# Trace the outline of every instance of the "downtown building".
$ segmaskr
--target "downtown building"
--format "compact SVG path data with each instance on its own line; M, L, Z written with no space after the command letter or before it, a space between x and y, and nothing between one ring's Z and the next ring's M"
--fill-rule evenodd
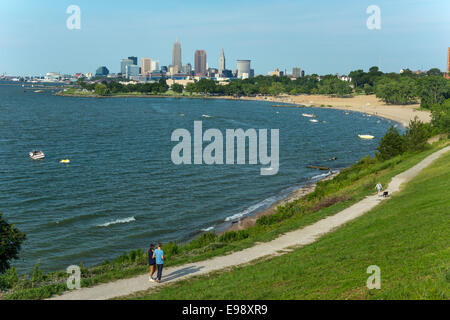
M148 76L152 71L152 59L150 58L142 58L141 61L141 74L145 76Z
M182 62L181 45L179 41L177 39L173 46L172 55L172 65L173 69L172 73L175 74L180 73L182 70Z
M195 60L194 67L195 75L198 76L206 76L207 70L207 58L205 50L196 50L194 60Z

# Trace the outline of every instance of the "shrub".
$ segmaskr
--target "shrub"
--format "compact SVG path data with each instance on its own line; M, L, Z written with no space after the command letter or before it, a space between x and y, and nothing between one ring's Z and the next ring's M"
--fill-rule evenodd
M13 225L8 223L2 218L2 214L0 212L0 274L4 272L10 268L10 260L18 258L18 254L20 250L22 243L26 238L25 234L21 232Z
M392 158L405 152L406 150L406 144L405 137L399 134L398 130L392 125L385 135L380 141L377 151L376 157L382 160L386 160Z
M14 286L19 280L17 273L17 271L15 267L11 267L11 268L7 270L4 274L0 276L0 290L4 290L13 288Z
M39 267L40 262L38 259L38 261L33 267L31 282L33 287L38 283L42 282L44 280L44 276L43 272Z
M166 256L170 256L175 255L179 252L179 247L174 242L170 242L164 246L164 252Z
M417 116L412 120L411 120L407 129L405 137L406 139L406 145L408 150L413 151L422 151L425 147L428 137L428 132L426 127L423 122L420 121Z
M107 86L101 83L99 83L95 85L95 90L94 88L95 94L102 96L105 96L109 94L109 90Z
M450 133L450 99L446 99L442 104L437 104L433 105L432 109L432 125L440 131L438 132L445 133Z

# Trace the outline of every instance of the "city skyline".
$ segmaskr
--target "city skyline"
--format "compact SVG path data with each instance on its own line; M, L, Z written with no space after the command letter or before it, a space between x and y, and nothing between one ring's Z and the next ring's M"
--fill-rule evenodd
M231 1L226 4L196 2L187 6L180 2L153 4L137 1L138 9L115 3L78 1L81 11L81 30L70 30L66 28L66 9L72 2L62 0L56 4L47 0L36 3L17 1L3 1L0 5L0 35L3 47L0 51L0 74L18 74L41 75L51 71L63 73L93 72L101 65L107 66L112 73L118 73L116 59L132 54L159 60L161 65L171 65L170 49L176 36L183 42L183 53L180 60L193 62L193 53L200 47L208 53L208 60L215 62L209 66L219 67L220 48L226 48L228 61L250 58L256 74L266 74L276 68L283 70L298 66L309 73L328 74L344 74L356 69L367 69L375 65L385 72L397 72L403 68L426 70L435 67L446 71L446 55L449 42L450 26L446 12L450 12L450 2L433 0L411 4L403 0L392 3L380 1L382 21L381 30L369 30L366 26L368 2L351 0L345 5L329 1L305 4L288 2L250 1L244 3ZM165 17L164 12L171 12L171 19ZM199 7L204 9L200 14Z

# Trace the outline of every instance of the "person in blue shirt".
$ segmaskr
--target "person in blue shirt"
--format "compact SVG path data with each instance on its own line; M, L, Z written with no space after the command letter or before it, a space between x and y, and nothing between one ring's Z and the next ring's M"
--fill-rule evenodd
M162 249L161 248L162 244L160 243L158 243L158 248L155 250L154 251L153 258L155 259L157 267L157 280L156 280L159 284L161 281L162 274L164 259L164 253Z
M154 282L153 275L156 271L156 261L154 257L154 253L155 249L153 244L151 244L149 249L148 254L149 272L149 280L150 282Z

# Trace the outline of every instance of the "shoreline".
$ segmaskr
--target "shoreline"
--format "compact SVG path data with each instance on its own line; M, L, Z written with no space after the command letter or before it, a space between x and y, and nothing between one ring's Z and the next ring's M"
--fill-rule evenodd
M336 109L363 113L384 118L401 124L402 126L407 127L410 121L417 116L422 122L429 123L431 120L431 112L423 110L419 110L421 104L399 105L387 104L383 102L374 95L362 95L347 97L334 97L323 95L297 95L263 96L257 96L251 97L243 96L238 98L233 96L209 96L199 95L195 96L181 95L144 95L146 94L126 95L99 96L94 94L66 94L62 91L54 94L55 96L70 97L101 98L149 98L202 99L230 100L237 101L256 101L288 104L285 106L272 106L275 107L290 107L297 108L310 107Z
M323 181L331 180L341 172L339 171L332 171L330 175L324 177L313 182L308 183L294 190L284 197L271 205L267 208L263 210L255 212L247 216L240 218L238 222L234 223L234 222L230 225L217 233L219 236L227 232L232 231L238 231L246 229L255 225L258 218L262 216L269 216L275 213L276 207L282 206L288 203L296 201L313 192L314 192L318 182Z

